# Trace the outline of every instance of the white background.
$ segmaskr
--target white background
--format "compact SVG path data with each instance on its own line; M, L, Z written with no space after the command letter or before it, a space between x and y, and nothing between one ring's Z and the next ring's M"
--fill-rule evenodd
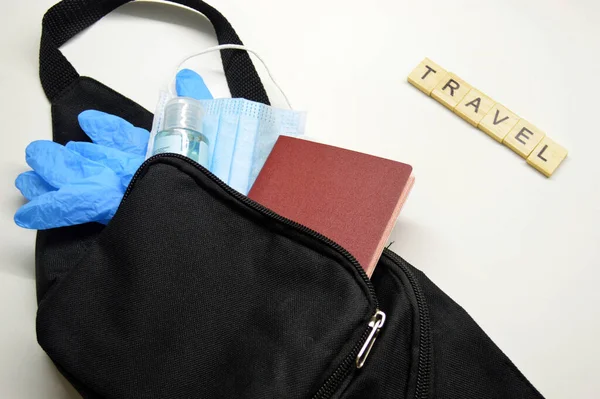
M354 1L211 0L237 30L243 42L261 54L296 108L308 111L307 133L325 142L409 163L414 167L417 180L393 234L393 249L419 268L467 310L547 398L596 398L600 396L599 302L600 252L600 141L598 99L600 88L600 4L597 0L408 1L404 0ZM38 54L41 17L54 0L2 1L0 8L0 89L1 156L0 161L0 397L9 399L78 397L37 344L35 334L34 232L16 228L11 217L23 201L12 184L17 174L25 170L24 149L31 140L51 139L50 110L38 80ZM217 43L211 25L198 14L171 6L138 2L122 7L62 48L81 74L92 76L153 111L157 95L181 58ZM571 152L552 179L546 179L517 156L406 83L406 76L426 55L545 131ZM228 96L217 53L187 64L203 75L215 96ZM271 89L272 102L283 107L283 100Z

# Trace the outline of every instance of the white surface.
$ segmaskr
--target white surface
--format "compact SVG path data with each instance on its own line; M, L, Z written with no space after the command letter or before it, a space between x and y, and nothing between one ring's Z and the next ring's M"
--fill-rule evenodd
M429 1L385 0L375 2L347 1L212 0L213 4L228 18L246 44L261 54L295 106L308 111L308 133L326 142L413 164L418 180L395 229L393 249L422 270L468 311L543 394L549 398L596 398L600 393L599 347L600 179L597 112L600 64L600 3L594 0ZM0 397L9 399L78 397L35 342L34 233L14 226L11 216L22 202L12 183L17 174L27 169L23 150L31 140L51 138L49 106L39 85L37 65L41 17L54 0L4 1L0 4L1 53L0 73L2 134L0 228ZM67 44L63 50L82 74L94 77L152 110L158 94L180 58L217 43L209 22L194 13L164 5L134 3L121 8ZM570 156L551 179L544 178L510 150L497 143L406 83L406 76L426 55L540 127L570 151ZM228 96L217 53L187 64L202 73L215 96ZM274 90L270 92L275 104L284 105Z

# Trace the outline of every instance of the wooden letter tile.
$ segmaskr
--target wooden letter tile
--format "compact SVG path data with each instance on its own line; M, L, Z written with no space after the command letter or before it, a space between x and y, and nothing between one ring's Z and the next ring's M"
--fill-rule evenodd
M549 138L545 136L541 142L540 142L527 159L527 163L535 168L546 176L550 177L567 155L567 150Z
M490 110L495 105L494 101L477 90L473 88L466 95L455 108L454 112L467 122L476 127L483 118Z
M445 78L441 80L431 93L431 96L448 108L453 110L471 89L471 86L465 82L453 73L449 73Z
M527 158L533 150L540 142L546 134L533 125L523 119L521 119L513 128L505 138L504 137L503 143L520 155L525 158Z
M447 71L427 58L426 58L408 75L408 81L413 85L426 94L430 95L432 91L441 80L447 75Z
M479 123L478 128L483 131L498 142L502 142L506 136L517 123L519 121L519 117L511 112L500 104L495 104Z

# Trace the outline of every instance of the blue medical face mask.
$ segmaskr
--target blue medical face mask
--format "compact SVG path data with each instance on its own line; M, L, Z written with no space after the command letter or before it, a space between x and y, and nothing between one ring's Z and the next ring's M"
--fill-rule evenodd
M200 101L204 109L203 129L202 134L207 138L209 150L207 168L223 181L242 194L247 194L263 166L279 135L284 135L296 137L304 134L306 114L302 112L277 108L263 104L239 98L231 99L223 98L219 99ZM155 113L156 116L149 142L153 144L156 133L162 131L162 117L165 105L172 97L164 92ZM151 147L148 154L152 153Z
M204 133L209 141L209 169L222 180L241 193L247 194L263 166L279 135L299 136L304 133L305 113L271 107L264 104L237 98L239 99L221 99L202 101L206 111L204 122Z
M242 194L247 194L263 166L279 135L284 135L296 137L304 134L306 113L292 110L277 108L240 98L222 98L210 100L199 100L204 110L202 134L207 138L209 151L207 168L223 181ZM162 92L157 107L149 144L148 154L152 154L152 147L156 133L162 130L165 106L175 96L171 93ZM191 58L208 52L225 48L243 49L252 52L244 47L235 45L225 45L212 48L187 58L181 64ZM282 93L289 106L289 101Z

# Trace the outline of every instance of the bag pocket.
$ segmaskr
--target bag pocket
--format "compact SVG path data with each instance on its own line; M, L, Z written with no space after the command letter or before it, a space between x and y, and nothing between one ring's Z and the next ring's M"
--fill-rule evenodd
M90 245L84 258L75 262L40 301L37 322L38 341L62 372L85 397L127 398L275 398L331 397L348 380L359 353L370 335L369 323L378 306L373 287L356 260L341 247L321 235L275 214L234 191L193 161L171 154L161 154L144 163L134 178L113 220Z
M376 346L369 357L370 367L359 372L340 396L346 399L355 398L397 399L401 398L422 399L431 397L432 377L432 350L429 311L423 292L414 274L400 257L386 249L380 259L371 280L379 297L379 308L386 313L386 327L381 333Z
M508 398L543 399L541 395L464 310L437 287L421 272L391 251L385 250L372 277L372 281L378 296L381 310L387 314L386 325L369 359L370 367L357 375L351 382L340 397L346 398L411 399L439 398L452 399L504 399Z

